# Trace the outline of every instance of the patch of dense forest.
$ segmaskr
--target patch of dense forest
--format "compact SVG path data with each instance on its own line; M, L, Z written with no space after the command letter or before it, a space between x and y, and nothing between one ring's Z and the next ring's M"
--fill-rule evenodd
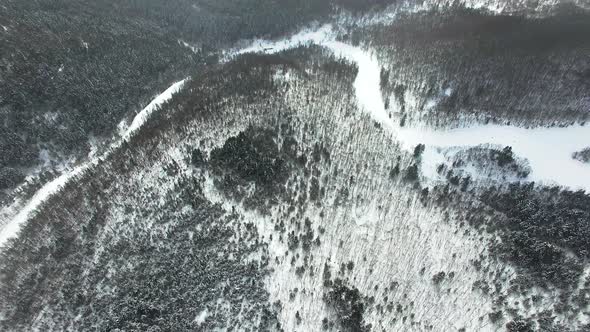
M234 59L230 62L204 67L196 74L197 79L190 80L174 97L174 111L156 112L152 115L151 120L146 123L138 135L130 140L129 144L138 144L137 141L150 140L158 133L174 127L178 130L191 130L182 126L195 118L210 119L220 116L216 111L220 102L226 98L234 98L245 104L256 102L262 100L275 100L286 84L275 81L273 77L277 70L282 71L292 71L305 78L310 74L321 72L344 78L353 78L359 69L340 59L336 59L330 52L316 46L302 46L277 54L268 55L244 54ZM166 104L163 108L168 108Z
M499 236L500 241L494 241L490 249L493 254L517 266L530 277L528 286L555 287L567 291L573 291L578 287L585 263L590 257L590 196L582 190L573 191L557 187L549 187L531 183L513 183L503 186L491 186L478 194L479 189L470 189L469 194L476 194L480 201L493 210L477 209L468 215L468 221L475 227L486 225L486 230ZM438 190L438 202L450 203L446 198L461 196L453 187L459 187L462 180L459 176L456 181L449 180L449 184L442 191ZM491 217L489 225L482 223L487 214Z
M576 152L572 155L573 158L579 161L586 163L590 163L590 148L587 148L580 151Z
M426 192L439 206L463 211L469 225L459 224L476 230L481 236L484 232L491 236L487 252L481 254L478 259L471 261L474 269L488 273L488 277L474 283L472 288L494 298L495 311L490 313L489 320L495 324L505 317L513 318L505 325L509 331L534 330L538 327L542 331L578 331L567 324L578 321L577 315L585 311L590 303L590 278L584 272L588 262L590 243L590 195L582 191L572 191L559 187L550 187L532 183L515 183L484 188L469 186L463 187L464 180L469 178L457 176L444 186L437 186ZM521 304L529 308L546 302L551 305L543 311L532 315L520 312L517 308ZM508 277L495 265L494 260L514 266L516 274ZM465 235L470 234L470 229L465 229ZM512 302L512 297L521 299Z
M280 151L276 142L277 136L272 130L251 127L235 136L229 138L222 147L212 150L210 158L210 164L215 174L220 177L216 182L217 186L232 197L242 200L250 184L254 184L255 188L252 197L247 197L250 202L244 203L248 206L256 206L260 207L269 205L265 202L269 200L276 203L276 199L284 195L284 186L290 175L290 167L287 155Z
M53 152L52 157L87 154L90 147L88 142L90 137L109 137L122 118L149 102L154 94L165 89L172 81L187 77L198 65L215 63L218 50L231 45L238 40L256 37L276 37L292 31L313 20L322 20L332 12L334 3L327 1L295 0L275 1L268 0L212 1L208 0L86 1L63 0L38 2L9 0L0 9L0 66L0 189L12 188L23 179L28 167L40 164L40 151L44 149ZM185 47L185 42L194 48Z
M469 119L485 122L491 121L504 124L512 121L523 125L584 123L589 117L590 65L587 53L590 42L587 37L590 33L590 11L570 6L563 6L550 17L533 18L515 15L492 15L481 11L457 7L445 10L403 15L391 25L367 28L375 46L381 49L382 56L390 59L389 70L382 73L382 85L386 96L394 96L401 108L401 112L406 112L405 93L409 91L419 98L418 104L407 114L412 121L425 120L437 125L448 125L451 121ZM355 40L366 40L367 36L360 32L351 36Z
M1 187L9 187L22 173L22 168L39 164L39 151L44 148L55 153L88 153L90 136L108 136L123 117L149 101L155 93L166 88L172 80L185 76L187 68L194 67L203 58L178 43L178 37L145 16L128 17L108 2L53 1L47 2L7 1L0 9L0 42L3 46L0 50L0 153Z
M577 287L578 281L583 271L584 262L590 257L590 197L582 191L573 192L555 187L536 187L534 183L524 185L516 184L511 185L504 191L488 190L481 197L483 202L507 217L495 224L503 241L494 249L501 255L511 262L526 269L541 283L550 283L564 289L571 289Z
M590 278L584 275L584 269L590 253L590 196L582 191L573 192L562 188L541 186L532 183L524 184L516 183L503 187L491 187L480 195L481 201L493 210L491 222L487 226L487 231L498 236L498 240L492 240L488 252L493 256L516 267L517 275L508 286L508 294L518 294L524 297L524 305L528 306L542 299L531 290L538 288L553 291L551 298L552 308L529 318L516 315L507 299L507 294L501 294L501 278L490 273L490 280L474 284L475 287L495 296L497 305L504 305L506 313L515 318L505 326L511 331L531 330L536 325L542 330L574 331L556 320L556 315L571 318L584 311L590 303ZM468 219L473 226L480 226L486 212L478 208ZM490 314L490 320L495 321L498 315L502 318L502 310ZM474 266L480 270L481 262L475 261Z
M0 323L3 330L25 330L33 326L33 320L41 315L41 330L62 330L68 327L76 330L155 331L210 329L237 324L235 317L242 315L258 329L264 330L277 324L275 315L268 304L268 295L263 287L264 262L245 263L247 257L265 250L262 244L253 245L250 240L257 238L256 227L245 225L238 233L230 225L237 216L229 214L205 200L195 179L183 177L177 185L177 195L168 196L165 204L159 207L146 205L136 216L132 205L125 207L124 221L117 223L107 216L118 204L100 196L91 205L82 205L79 219L57 218L46 224L52 229L42 247L24 241L3 251L1 262L1 306L4 316ZM41 234L35 224L25 229L22 238L32 239ZM146 200L150 192L137 192L127 198ZM202 312L215 312L215 316L205 317L201 323L194 319ZM86 192L88 196L100 184L92 181ZM245 311L240 307L245 303L249 303ZM121 204L136 204L129 201ZM65 199L76 198L68 195Z
M357 288L346 285L345 281L337 278L333 281L328 279L324 281L324 285L327 289L324 295L324 300L330 309L335 312L336 320L339 324L342 330L348 332L367 332L371 330L370 325L365 325L363 317L366 305L360 292ZM324 278L326 278L326 272L324 272Z
M351 12L356 14L363 13L373 10L379 10L391 5L401 4L405 1L401 0L365 0L361 1L357 0L333 0L334 4L339 7L347 10Z

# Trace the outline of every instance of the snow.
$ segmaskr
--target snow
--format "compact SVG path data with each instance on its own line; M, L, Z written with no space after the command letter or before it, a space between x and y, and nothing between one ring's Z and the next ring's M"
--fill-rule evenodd
M117 126L117 132L121 137L125 136L126 133L129 127L129 124L128 124L126 119L123 119Z
M195 318L195 323L200 326L201 325L204 323L209 314L207 308L206 308L198 314Z
M96 137L94 135L90 135L88 141L88 145L90 146L90 150L88 154L88 158L93 158L98 154L101 144L100 140Z
M50 197L57 193L71 180L82 174L88 169L97 164L103 159L121 146L122 140L111 145L109 149L102 157L98 157L90 160L86 163L74 168L69 171L66 171L60 176L46 184L39 190L34 195L24 207L10 220L8 220L0 230L0 246L4 245L7 240L16 236L22 224L28 220L35 211ZM122 141L124 141L133 136L149 118L152 113L160 106L171 98L173 94L179 91L183 86L187 79L175 83L161 94L156 97L152 102L139 113L135 117L131 125L126 131Z
M288 82L291 80L291 76L289 71L287 70L288 71L277 70L274 75L273 78L273 80L280 82Z
M438 165L446 163L446 159L443 153L437 149L436 149L427 146L421 155L421 175L428 181L441 181L442 179L437 170Z
M189 49L194 53L199 53L200 50L201 49L188 43L183 40L179 40L179 43L183 46Z
M181 90L185 83L187 79L180 81L175 83L162 93L158 96L147 106L139 113L138 113L125 133L123 137L126 140L132 136L140 128L144 125L149 118L152 113L161 105L170 99L171 99L172 95L176 93Z
M306 29L288 38L275 41L265 40L259 39L255 41L248 47L228 53L229 57L249 53L262 53L272 54L297 47L301 45L306 45L314 43L317 44L321 44L325 41L334 39L333 36L334 34L332 25L328 24L316 29Z
M483 125L451 130L435 130L428 128L402 128L393 123L386 112L380 89L380 75L381 67L376 57L366 50L335 40L332 25L325 25L316 30L305 30L287 39L276 41L258 40L251 46L235 52L239 54L254 52L275 53L303 44L314 43L330 49L335 55L354 62L358 67L358 74L354 83L355 92L360 109L370 114L373 119L391 131L405 148L412 149L419 143L442 148L459 147L471 147L483 144L493 144L512 147L515 154L528 160L532 169L529 179L546 184L555 184L575 189L584 189L590 192L590 167L572 159L571 155L587 146L590 139L590 126L573 126L562 128L548 128L526 129L513 126ZM442 157L436 155L436 150L429 150L427 160L440 161ZM450 87L443 91L443 96L449 96L453 93ZM436 101L432 101L431 107L435 107Z
M333 51L335 55L354 62L358 67L358 74L355 80L354 85L356 95L359 106L362 110L370 114L374 120L386 127L393 129L394 125L385 109L380 87L380 76L381 68L375 56L360 48L336 41L326 41L322 45Z
M43 163L43 167L50 167L51 165L52 159L51 161L50 152L46 149L41 149L39 153L39 161L40 159Z
M68 183L70 179L82 173L87 167L87 165L73 169L71 172L65 173L43 186L19 212L19 213L2 228L0 232L0 246L4 245L8 239L16 236L21 226L38 207L51 196L59 191L64 185Z
M505 6L502 2L493 0L494 1L478 0L468 0L464 2L464 3L466 7L476 9L481 9L489 11L495 14L500 14L506 10Z
M425 110L430 110L435 107L438 103L438 100L436 99L429 99L424 106Z
M358 17L346 14L341 15L338 19L340 23L345 24L349 22L362 27L380 25L388 25L393 23L399 16L431 11L446 7L450 7L456 5L458 1L452 0L428 0L419 2L413 1L407 1L394 3L383 10L378 12L372 12L367 14L362 17ZM461 0L461 4L467 8L487 11L493 14L500 14L507 11L507 6L502 1L494 0Z
M337 56L353 62L358 66L359 71L354 83L354 85L360 109L370 113L375 121L387 127L393 128L393 123L385 110L384 103L380 89L380 76L381 68L375 56L360 48L335 40L335 34L332 25L328 24L322 26L316 30L311 30L307 29L287 39L277 41L257 40L250 46L235 52L235 55L247 53L263 53L272 54L302 45L306 45L311 43L323 46L330 50Z
M530 180L547 184L556 184L575 189L583 189L590 192L590 167L570 158L572 153L583 148L590 140L590 126L573 126L561 128L540 128L528 129L511 126L489 125L481 125L472 127L448 130L434 130L426 128L400 128L398 138L407 149L411 149L419 143L443 148L456 147L470 147L488 143L503 146L511 146L514 153L518 156L528 159L532 171L529 177Z

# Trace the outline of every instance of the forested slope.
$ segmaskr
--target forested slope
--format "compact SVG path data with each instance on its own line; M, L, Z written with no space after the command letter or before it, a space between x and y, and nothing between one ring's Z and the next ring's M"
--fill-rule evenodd
M325 17L330 11L330 3L310 1L200 1L184 0L162 1L76 1L70 0L48 1L17 1L9 0L0 7L0 42L3 46L0 51L0 114L2 118L0 129L0 190L10 188L21 182L31 167L43 164L39 153L49 151L48 157L58 162L89 153L92 138L110 138L120 121L147 103L155 93L165 88L172 82L188 75L199 65L215 63L219 50L239 40L262 36L277 36L290 31L314 19Z
M143 1L59 1L45 2L7 2L0 10L0 41L11 46L0 50L1 157L5 189L16 185L38 162L40 151L50 150L54 159L78 155L77 167L45 196L17 198L0 216L19 231L0 247L0 329L10 331L153 331L233 330L260 331L587 331L590 327L590 270L589 259L590 196L584 191L531 180L537 169L514 145L460 142L444 146L450 127L474 127L475 136L490 123L531 126L574 125L580 135L551 137L585 137L582 124L588 116L588 13L584 8L552 6L550 1L472 1L470 6L392 1L211 1L207 0ZM119 135L134 114L156 94L183 78L178 92L136 122L136 129ZM275 38L279 43L255 41L245 49L275 54L241 54L240 47L255 37ZM564 158L583 168L588 156L586 147ZM565 157L550 141L541 152L547 160ZM93 138L101 137L108 143L83 162ZM329 25L311 27L291 40L290 33L315 20ZM494 4L505 6L503 14L490 10ZM377 16L381 9L397 15Z
M367 28L369 36L360 31L350 37L354 40L365 40L378 50L381 59L387 64L382 74L382 83L391 113L415 123L423 122L441 127L452 126L464 121L484 123L515 124L523 126L556 125L568 125L572 123L584 123L588 120L590 107L590 68L587 51L590 46L587 36L590 32L590 11L563 4L550 17L528 18L522 15L497 15L458 6L440 11L436 10L404 15L390 23Z

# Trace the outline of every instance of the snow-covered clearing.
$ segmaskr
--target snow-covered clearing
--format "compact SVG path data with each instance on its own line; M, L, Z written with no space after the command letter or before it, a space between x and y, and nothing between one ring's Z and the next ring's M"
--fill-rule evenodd
M487 125L480 125L472 127L448 130L435 130L424 128L403 128L399 130L398 137L407 149L411 149L418 144L424 144L434 150L423 156L424 167L432 169L437 168L436 157L439 152L431 147L447 148L454 147L469 147L489 143L501 146L511 146L514 153L527 159L532 170L528 180L545 183L549 185L556 184L575 189L583 189L590 192L590 166L572 158L572 153L581 149L590 142L590 126L573 126L562 128L542 128L526 129L513 126Z
M247 53L261 53L272 54L276 53L297 47L301 45L318 44L320 45L324 42L334 40L333 36L334 33L332 25L328 24L315 29L305 29L298 33L290 37L275 41L258 39L249 46L238 50L234 50L227 53L226 56L230 57Z
M186 81L186 79L175 83L162 93L155 98L152 102L136 115L134 119L123 135L123 139L112 144L108 151L100 157L94 158L83 164L68 171L66 171L60 176L46 184L39 190L34 195L18 213L12 219L5 221L0 221L3 225L0 231L0 247L9 239L16 236L22 224L29 219L46 200L53 195L58 193L69 181L84 173L88 169L96 164L121 146L122 142L127 140L137 133L140 128L149 118L151 114L167 101L171 99L173 95L181 89Z

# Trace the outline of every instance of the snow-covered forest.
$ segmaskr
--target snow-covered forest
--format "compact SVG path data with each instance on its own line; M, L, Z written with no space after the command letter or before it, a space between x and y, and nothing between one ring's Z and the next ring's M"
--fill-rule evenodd
M0 74L0 329L8 331L322 331L585 331L590 329L590 153L590 57L590 5L581 1L372 1L221 1L193 0L8 2L0 8Z

